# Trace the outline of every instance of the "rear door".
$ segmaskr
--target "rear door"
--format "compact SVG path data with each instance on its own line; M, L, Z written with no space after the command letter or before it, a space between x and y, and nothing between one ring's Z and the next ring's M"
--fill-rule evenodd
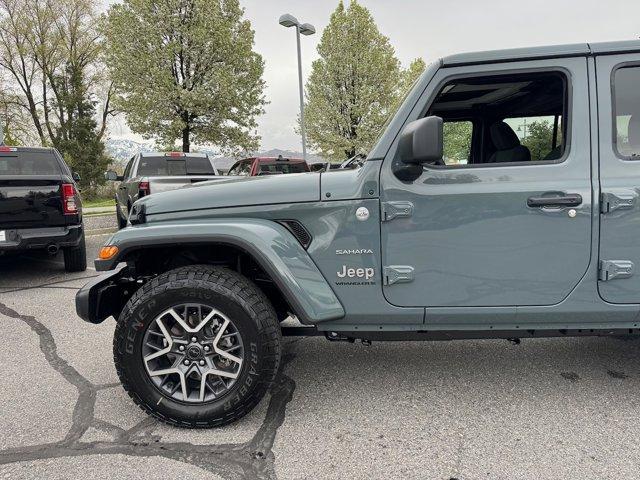
M517 305L554 305L565 299L584 275L589 265L591 252L591 214L592 206L589 95L586 57L445 68L438 72L408 121L425 116L433 106L434 98L442 98L439 115L453 122L445 127L445 165L424 167L416 180L402 180L393 173L396 151L392 149L383 167L381 177L383 221L381 226L383 254L384 295L390 303L399 306L454 307L511 307ZM559 155L549 146L543 157L535 153L536 146L528 140L533 122L519 110L525 94L539 79L538 75L559 76L566 80L566 100L562 122L567 126L563 152ZM484 132L477 132L464 115L481 111L488 112L502 108L503 117L488 118L483 114ZM487 150L486 124L499 124L511 134ZM538 94L530 94L528 102L539 116L550 98L543 83L536 86ZM547 207L545 201L560 203L562 197L581 198L578 205ZM522 157L518 143L529 144L531 160ZM480 145L480 150L467 157L469 144ZM509 87L504 86L502 76L513 78ZM553 122L544 121L544 128L553 129ZM478 158L489 163L473 164ZM504 160L504 151L512 156ZM542 121L536 120L539 129Z
M640 303L640 97L640 53L633 54L600 56L596 58L599 122L600 183L602 200L600 220L600 260L599 293L604 300L614 303Z

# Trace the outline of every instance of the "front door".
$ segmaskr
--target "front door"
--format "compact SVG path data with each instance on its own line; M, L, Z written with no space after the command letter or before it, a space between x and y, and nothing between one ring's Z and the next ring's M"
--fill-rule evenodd
M441 165L426 166L416 180L401 180L395 171L400 167L394 146L383 166L381 175L383 220L381 224L384 280L383 292L387 300L396 306L468 307L558 304L569 294L586 272L590 260L592 195L590 173L589 98L586 57L531 62L442 68L434 77L421 104L417 104L407 122L430 114L443 117L445 155Z
M640 54L601 56L596 58L600 143L600 185L603 199L600 218L600 273L598 285L601 298L612 303L640 303L640 208L639 194L640 190Z

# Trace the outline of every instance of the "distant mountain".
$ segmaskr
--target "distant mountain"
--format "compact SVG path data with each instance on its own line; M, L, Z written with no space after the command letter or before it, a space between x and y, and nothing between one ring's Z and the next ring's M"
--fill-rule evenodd
M151 152L156 151L153 144L124 139L108 139L105 143L106 151L115 161L118 166L124 166L129 159L134 155L141 152ZM195 150L201 153L206 153L213 157L217 168L225 170L229 169L239 158L219 156L219 152L212 149L202 148ZM302 153L288 150L274 149L255 152L249 156L254 156L277 157L281 155L286 158L302 158ZM324 162L322 158L313 154L308 154L307 160L309 164Z
M125 139L108 139L105 143L105 147L106 153L114 159L116 164L124 166L129 159L134 155L140 152L146 152L153 151L152 145Z

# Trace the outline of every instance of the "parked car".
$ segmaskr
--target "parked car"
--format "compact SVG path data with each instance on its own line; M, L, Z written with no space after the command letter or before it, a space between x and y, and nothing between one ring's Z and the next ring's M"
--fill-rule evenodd
M77 184L79 176L71 171L57 150L49 148L12 147L2 145L0 149L0 255L9 252L21 252L37 250L45 250L54 256L62 248L65 270L71 272L86 270L86 253L82 219L82 205Z
M167 152L165 153L140 153L132 157L127 164L123 175L118 175L115 171L111 170L105 173L105 179L112 181L120 181L115 198L116 206L116 214L119 228L125 228L132 204L137 200L151 194L176 189L199 182L218 178L218 172L212 160L207 154L175 152Z
M282 335L323 335L335 341L434 340L640 334L640 199L640 41L530 48L448 56L428 66L360 168L309 175L280 175L169 192L136 202L131 220L135 227L115 234L102 249L95 268L109 272L85 286L76 296L78 315L95 324L112 315L117 318L113 354L120 379L134 401L151 414L170 424L194 427L224 425L241 417L255 406L274 381L280 362ZM304 327L280 326L293 313Z
M237 161L229 170L227 175L232 176L254 176L295 173L309 172L310 168L304 159L298 158L286 158L281 155L277 157L251 157Z

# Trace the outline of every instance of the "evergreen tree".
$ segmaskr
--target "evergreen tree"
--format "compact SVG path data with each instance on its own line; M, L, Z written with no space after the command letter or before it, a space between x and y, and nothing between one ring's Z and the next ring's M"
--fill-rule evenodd
M59 98L60 104L55 106L64 109L69 120L66 133L57 142L57 146L71 169L80 175L80 185L88 196L92 195L96 186L103 183L103 173L109 166L110 160L105 153L104 146L99 134L95 117L95 102L90 99L87 93L82 70L72 65L68 65L65 76L56 80L57 88L61 93Z

